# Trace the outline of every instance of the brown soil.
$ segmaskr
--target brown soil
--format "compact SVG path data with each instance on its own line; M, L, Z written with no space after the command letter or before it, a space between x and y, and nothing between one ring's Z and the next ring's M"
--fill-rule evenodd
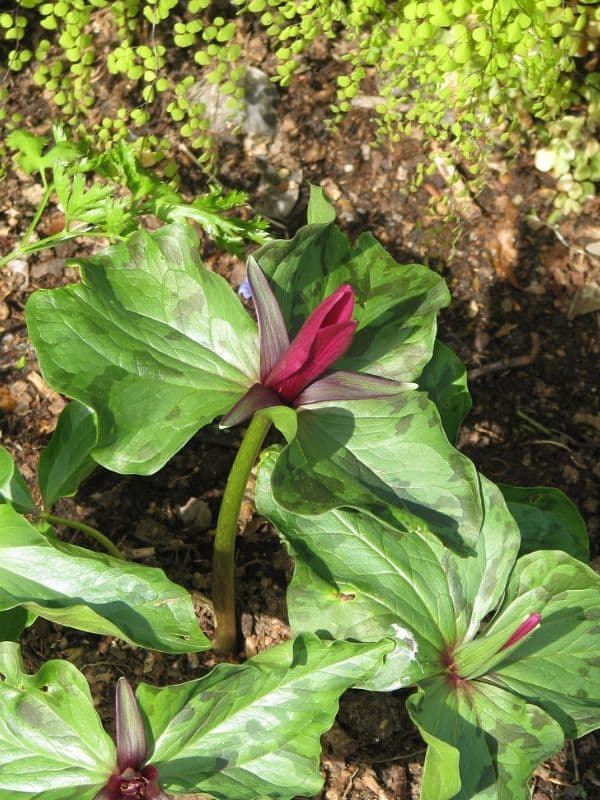
M368 147L375 136L368 110L356 108L334 132L327 124L327 108L333 97L333 64L329 51L315 49L291 90L281 90L278 104L279 130L274 141L253 141L241 135L222 140L220 177L224 184L247 189L256 208L267 203L264 158L274 167L283 190L299 185L298 201L287 219L274 220L273 234L287 238L304 221L308 181L322 184L336 204L340 226L352 236L370 229L399 261L428 261L446 277L454 305L440 316L441 335L469 367L474 405L461 434L460 446L491 479L521 485L559 486L577 503L590 529L593 564L600 565L600 515L598 493L600 474L600 315L596 312L570 318L566 313L584 286L600 278L600 261L584 250L598 230L596 201L555 229L529 220L532 209L546 220L550 194L526 153L509 165L499 153L482 195L459 202L457 217L449 224L425 211L450 190L441 174L432 175L417 193L406 193L409 177L422 154L418 137L378 149ZM62 502L55 513L83 519L104 531L135 560L160 567L194 594L202 626L210 633L210 574L211 530L199 532L182 524L176 509L194 496L207 501L214 519L240 432L201 431L161 472L150 478L122 477L99 469L84 485L76 499ZM380 696L352 690L343 697L337 723L324 738L324 797L331 800L398 800L417 798L425 746L404 711L404 693ZM33 483L38 454L47 442L64 401L42 383L22 319L27 295L40 286L53 286L76 279L63 260L90 247L86 241L30 258L24 266L25 277L5 269L0 276L0 375L1 441L14 455L26 478ZM106 723L111 725L113 681L122 673L136 682L173 683L196 677L215 663L214 653L173 657L141 650L117 640L82 634L39 620L26 636L24 655L31 671L51 657L68 658L86 674ZM253 514L250 490L244 512L247 524L238 545L239 606L244 644L240 656L246 657L287 637L285 587L293 566L271 529ZM535 772L533 799L600 798L597 734L580 739ZM33 213L37 190L32 181L9 169L0 206L0 244L3 253L15 245ZM238 285L243 274L242 262L204 243L205 261ZM205 189L197 167L186 155L180 157L184 186L192 193ZM24 117L42 131L48 118L40 104L33 112L24 98ZM13 90L28 98L27 75L17 77ZM259 66L265 49L259 41L251 50ZM27 359L24 370L14 367L21 355ZM65 531L66 540L90 544Z

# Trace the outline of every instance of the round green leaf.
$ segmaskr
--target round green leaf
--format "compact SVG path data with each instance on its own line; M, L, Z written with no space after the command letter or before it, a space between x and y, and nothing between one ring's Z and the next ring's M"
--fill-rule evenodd
M148 474L160 468L200 428L228 411L258 379L258 342L256 326L224 279L201 266L197 235L189 224L172 224L150 233L141 232L89 259L81 259L83 284L34 293L27 305L27 321L45 379L54 388L92 408L98 417L99 441L92 457L103 465L118 472Z
M427 392L439 411L443 426L450 442L456 443L461 423L472 406L472 401L468 390L466 369L455 353L436 339L432 359L427 363L418 381L419 388Z
M364 509L391 522L404 522L407 529L428 528L452 547L472 547L479 535L483 518L479 479L471 462L451 446L446 437L436 408L422 392L406 390L393 397L377 399L315 403L298 408L296 437L281 453L274 471L272 485L277 501L286 507L313 516L340 505Z
M319 768L320 737L333 723L341 693L369 673L378 670L384 656L393 647L389 641L365 645L348 642L322 642L312 636L303 636L263 652L241 665L220 664L204 678L176 686L158 688L143 684L138 687L137 697L149 731L149 761L158 768L162 788L174 794L200 792L220 800L251 800L263 796L278 800L317 794L322 784Z
M56 660L46 662L35 675L25 674L17 644L8 642L0 643L0 794L1 800L91 800L106 782L115 766L116 756L114 745L101 726L86 680L77 669L66 661Z

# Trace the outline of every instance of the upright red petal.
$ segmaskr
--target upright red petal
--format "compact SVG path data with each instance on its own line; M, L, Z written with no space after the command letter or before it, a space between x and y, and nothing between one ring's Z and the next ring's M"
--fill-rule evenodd
M348 349L357 323L351 320L354 306L354 294L350 285L343 285L321 303L308 318L290 345L287 351L264 380L264 384L273 388L287 401L293 400L299 392L318 377Z

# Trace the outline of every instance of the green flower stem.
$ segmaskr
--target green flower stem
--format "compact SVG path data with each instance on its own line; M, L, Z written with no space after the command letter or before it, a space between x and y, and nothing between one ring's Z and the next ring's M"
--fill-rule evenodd
M228 478L221 505L216 528L213 556L213 602L216 625L215 647L219 652L230 653L235 650L237 635L235 611L235 542L241 505L251 469L259 453L266 435L272 423L265 415L256 414L253 418L245 434L235 459Z
M44 194L37 210L21 242L21 247L25 247L34 231L46 207L54 187L54 183L48 184L43 172L41 174L44 190Z
M121 552L106 536L96 529L84 523L55 515L48 512L41 511L38 518L53 524L66 526L84 533L99 543L108 554L120 560L124 560L124 556Z

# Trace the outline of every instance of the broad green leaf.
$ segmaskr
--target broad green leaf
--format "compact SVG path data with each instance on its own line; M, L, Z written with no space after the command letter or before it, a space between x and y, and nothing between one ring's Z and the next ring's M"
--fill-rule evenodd
M198 627L191 599L184 589L168 580L162 570L116 559L43 536L9 506L0 506L0 612L21 606L43 618L89 632L116 636L146 648L173 653L194 652L210 648L210 643Z
M9 504L21 513L28 513L34 511L36 507L28 487L23 477L14 462L10 454L4 447L0 446L0 504Z
M320 737L333 723L340 693L380 666L383 656L393 647L390 642L363 645L347 642L322 642L308 635L274 647L241 665L220 664L204 678L176 686L157 688L143 684L137 690L138 701L149 728L149 761L159 769L161 787L173 793L202 792L221 800L253 800L259 796L282 799L316 794L323 784L319 771Z
M521 535L521 555L540 550L562 550L585 563L589 562L589 539L585 522L574 505L563 492L554 488L543 487L527 488L499 485L510 511L517 522Z
M481 621L498 603L515 560L519 544L518 531L495 486L482 477L483 494L485 501L485 522L473 555L459 555L445 548L436 537L425 531L415 531L404 534L361 512L349 509L336 509L315 517L302 516L286 510L276 502L270 489L270 479L277 454L273 450L262 457L258 473L256 497L257 510L273 522L297 564L287 597L289 617L293 632L315 632L327 638L375 641L387 637L396 641L396 649L387 659L381 672L366 681L365 688L387 691L412 684L444 670L444 653L458 642L475 635Z
M74 495L77 491L80 484L97 466L90 454L97 443L97 427L95 414L90 408L76 401L71 401L61 413L56 428L48 445L42 452L39 460L38 471L39 486L46 508L51 508L57 500Z
M116 757L114 745L103 729L95 709L88 685L82 674L67 661L55 660L46 662L35 675L28 675L24 670L18 647L15 643L0 643L0 672L4 678L0 682L0 800L92 800L105 783L114 768Z
M30 623L30 619L32 615L28 613L26 609L18 607L9 610L0 612L0 642L10 641L13 642L18 642L20 636L23 631ZM34 616L31 622L36 618Z
M197 430L228 411L257 379L258 343L256 326L224 279L202 267L198 252L198 239L191 225L164 226L151 234L142 232L92 258L81 260L83 284L34 293L27 305L27 324L46 380L56 389L94 409L98 417L99 443L93 454L94 460L118 472L148 474L160 468Z
M417 694L410 697L407 704L410 715L433 751L426 756L420 800L530 800L527 782L532 772L539 763L559 751L563 742L563 735L559 725L541 709L502 689L477 681L454 684L445 677L437 677L425 682Z
M303 227L291 241L274 241L255 251L254 256L271 283L290 333L294 335L314 308L344 282L353 286L356 298L355 316L358 325L351 348L335 366L350 371L361 371L404 382L410 382L419 376L424 366L431 359L436 331L436 314L450 299L444 282L439 275L421 265L399 265L370 234L362 234L352 249L346 237L332 224L314 225Z
M309 202L307 212L307 220L308 224L326 224L335 222L336 216L335 208L325 193L322 187L310 184L310 191Z
M427 393L438 409L447 436L452 443L456 443L461 424L471 407L472 403L467 384L467 374L464 365L452 350L436 340L434 347L432 359L427 363L419 379L419 388Z
M580 561L561 551L537 551L519 559L509 581L503 607L485 635L492 635L497 628L517 628L531 612L540 612L542 617L540 626L510 650L488 678L541 706L558 721L570 739L600 727L600 660L598 647L600 639L600 576Z
M347 505L364 509L388 519L391 513L404 521L407 529L426 526L453 547L471 547L478 538L483 517L478 476L471 462L451 446L446 437L436 408L423 393L408 390L395 396L379 399L317 403L298 409L298 427L296 437L281 454L273 475L272 486L278 502L303 514L319 514L331 508Z

